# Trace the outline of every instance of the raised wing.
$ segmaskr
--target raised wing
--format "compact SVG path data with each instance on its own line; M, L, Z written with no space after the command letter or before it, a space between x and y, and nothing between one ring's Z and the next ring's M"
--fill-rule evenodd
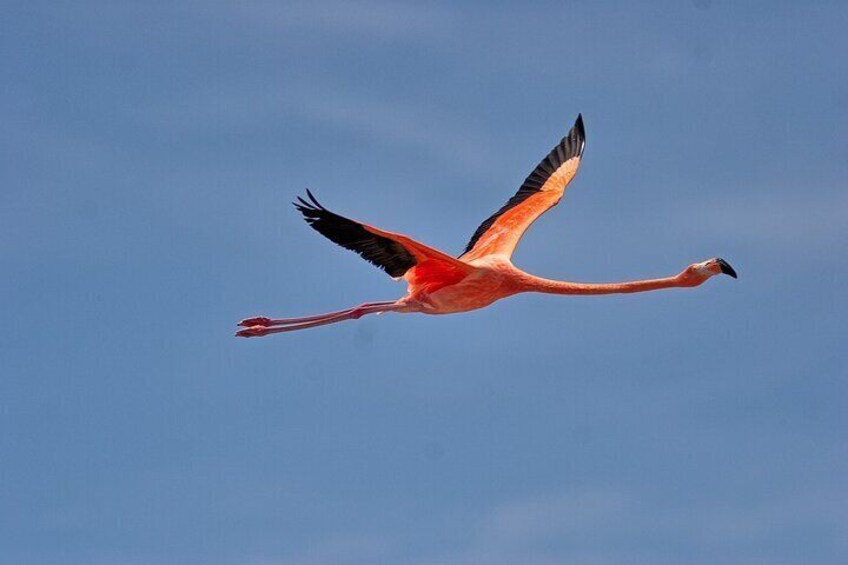
M569 132L537 166L524 182L516 194L499 210L483 222L476 230L461 257L465 261L496 254L511 256L522 235L533 222L546 211L557 204L563 195L566 187L577 172L585 144L585 134L582 115L578 115L576 122Z
M299 197L295 206L303 215L308 224L317 231L338 245L355 252L374 265L382 269L394 278L405 278L412 284L424 286L431 292L443 286L457 282L473 271L473 267L446 254L403 235L381 230L366 224L343 217L324 208L309 190L307 190L308 201Z

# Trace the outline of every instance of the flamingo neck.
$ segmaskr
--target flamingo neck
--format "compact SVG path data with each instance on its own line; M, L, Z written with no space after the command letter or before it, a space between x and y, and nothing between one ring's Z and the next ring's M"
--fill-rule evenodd
M532 276L526 282L526 290L530 292L538 292L551 294L574 295L592 295L634 293L669 288L691 286L682 281L680 275L670 277L615 283L579 283L553 280Z

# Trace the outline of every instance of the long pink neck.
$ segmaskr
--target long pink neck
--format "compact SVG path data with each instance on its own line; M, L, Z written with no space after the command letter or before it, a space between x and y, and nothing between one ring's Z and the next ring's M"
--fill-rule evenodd
M644 292L654 290L668 288L692 286L683 282L679 276L673 276L664 278L615 283L605 283L599 284L567 282L542 278L530 275L524 282L526 291L569 295L595 295Z

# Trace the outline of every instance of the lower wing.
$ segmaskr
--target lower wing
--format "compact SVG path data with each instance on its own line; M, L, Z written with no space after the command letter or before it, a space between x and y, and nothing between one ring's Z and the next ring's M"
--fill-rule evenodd
M381 230L372 226L343 217L328 210L321 205L308 189L307 191L308 201L299 197L295 206L302 214L311 227L335 243L358 254L369 262L382 269L394 278L404 278L410 283L419 287L426 286L426 290L431 292L439 288L458 282L474 270L472 266L403 235Z

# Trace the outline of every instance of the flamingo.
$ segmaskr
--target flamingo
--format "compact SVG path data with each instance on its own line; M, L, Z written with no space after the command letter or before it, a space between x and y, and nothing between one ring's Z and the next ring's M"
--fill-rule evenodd
M407 294L398 300L367 302L352 308L314 316L276 319L265 317L243 319L238 325L244 327L235 334L242 337L256 337L311 328L359 318L366 314L399 313L452 314L483 308L498 300L523 292L534 292L562 295L595 295L642 292L660 289L697 287L715 275L725 274L737 279L737 274L728 262L718 257L691 264L678 274L662 278L613 283L594 284L553 280L532 275L517 268L511 263L511 256L523 234L536 219L559 202L578 169L585 145L585 133L582 115L578 115L573 127L528 176L517 192L496 212L486 219L475 231L462 254L456 258L404 235L387 231L338 215L321 205L309 189L294 205L311 227L338 245L355 252L397 280L404 279L408 284Z

